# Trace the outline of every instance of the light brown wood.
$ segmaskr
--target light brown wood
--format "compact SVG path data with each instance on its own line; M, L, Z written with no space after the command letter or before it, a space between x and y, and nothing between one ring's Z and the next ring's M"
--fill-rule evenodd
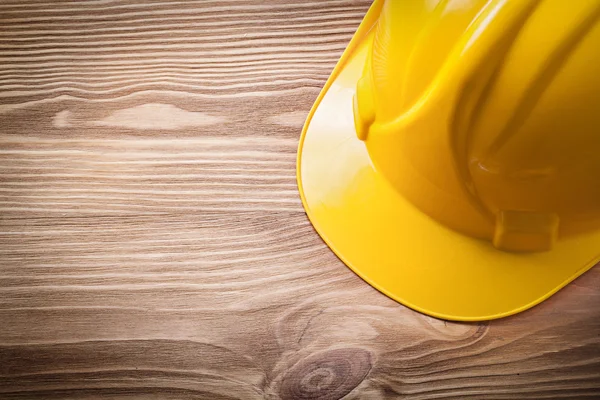
M448 323L420 315L384 297L357 277L330 252L308 222L299 199L295 179L295 159L300 130L311 105L370 4L369 0L169 1L94 1L4 0L0 2L0 398L7 399L396 399L553 399L600 398L600 269L594 269L543 304L517 316L483 324Z

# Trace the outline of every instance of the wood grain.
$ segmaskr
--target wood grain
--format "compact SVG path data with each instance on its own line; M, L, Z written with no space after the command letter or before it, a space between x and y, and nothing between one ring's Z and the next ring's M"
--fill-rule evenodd
M548 399L600 398L600 271L597 267L538 307L519 315L486 324L447 323L415 313L373 290L340 262L314 232L299 201L295 178L296 149L302 124L319 91L371 2L366 0L289 1L227 0L68 1L4 0L0 4L0 399L91 399Z

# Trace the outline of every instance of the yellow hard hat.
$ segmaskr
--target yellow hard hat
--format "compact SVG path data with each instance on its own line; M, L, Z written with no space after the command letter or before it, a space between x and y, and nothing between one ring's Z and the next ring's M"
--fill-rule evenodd
M313 225L328 245L355 272L374 287L403 304L431 316L453 320L487 320L511 315L538 304L600 261L600 7L600 0L410 0L375 0L317 100L304 127L298 155L298 181L303 204Z

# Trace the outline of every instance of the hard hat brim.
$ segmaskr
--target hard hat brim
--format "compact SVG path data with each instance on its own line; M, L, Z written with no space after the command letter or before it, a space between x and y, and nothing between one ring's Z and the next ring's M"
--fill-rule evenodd
M353 97L367 58L368 49L373 37L372 30L383 2L376 0L322 91L308 116L300 140L297 163L297 177L302 202L309 218L319 235L345 264L369 284L396 301L419 312L442 319L464 321L490 320L508 316L525 310L545 300L600 261L600 231L559 241L551 252L524 254L497 251L489 242L468 237L447 228L424 214L401 196L374 168L364 143L357 137L353 116Z

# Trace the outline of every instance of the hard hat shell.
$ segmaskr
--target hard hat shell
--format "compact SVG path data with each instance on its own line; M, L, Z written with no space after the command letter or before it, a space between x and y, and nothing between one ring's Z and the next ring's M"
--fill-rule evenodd
M519 312L544 300L600 260L600 131L600 23L600 1L524 0L520 1L484 0L410 1L376 0L325 86L305 124L298 156L298 180L303 203L317 231L347 265L378 289L402 303L433 316L461 320L493 319Z

